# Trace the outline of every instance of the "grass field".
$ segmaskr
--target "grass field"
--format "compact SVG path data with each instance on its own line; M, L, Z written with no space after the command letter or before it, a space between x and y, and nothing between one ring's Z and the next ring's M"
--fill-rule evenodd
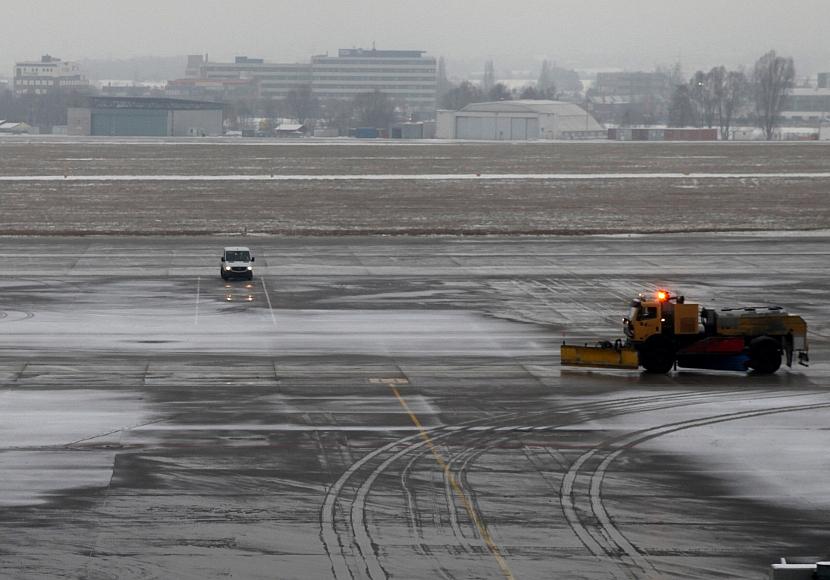
M0 141L0 234L254 234L305 235L390 234L571 234L822 229L830 227L830 143L508 143L192 140L6 138Z

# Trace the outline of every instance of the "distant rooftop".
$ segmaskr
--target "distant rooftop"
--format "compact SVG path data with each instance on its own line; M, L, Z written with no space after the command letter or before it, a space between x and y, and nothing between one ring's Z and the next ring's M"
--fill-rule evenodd
M558 127L560 131L569 132L599 132L605 129L591 115L578 105L568 102L549 100L526 100L511 100L473 103L464 107L460 112L465 113L524 113L554 115L558 120Z
M264 59L260 58L250 58L246 56L235 56L235 64L264 64Z
M16 64L21 65L36 65L57 64L63 61L59 58L53 57L48 54L42 56L39 60L20 61Z
M95 96L89 98L89 107L99 109L152 109L185 110L207 110L222 109L224 104L215 102L158 97L125 97Z
M338 54L339 57L384 58L419 58L427 51L413 50L381 50L356 48L354 49L339 49Z
M826 88L798 87L799 88L794 88L789 91L789 94L795 96L830 96L830 88Z

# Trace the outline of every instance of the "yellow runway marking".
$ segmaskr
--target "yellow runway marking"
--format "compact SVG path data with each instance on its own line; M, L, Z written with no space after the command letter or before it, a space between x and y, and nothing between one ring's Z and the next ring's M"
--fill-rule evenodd
M477 529L488 549L496 560L505 578L509 580L516 580L510 570L504 557L493 539L486 526L481 520L478 514L451 471L448 463L439 451L415 414L395 386L389 386L403 408L419 431L421 437L429 448L435 460L442 469L453 490L461 500L467 512Z

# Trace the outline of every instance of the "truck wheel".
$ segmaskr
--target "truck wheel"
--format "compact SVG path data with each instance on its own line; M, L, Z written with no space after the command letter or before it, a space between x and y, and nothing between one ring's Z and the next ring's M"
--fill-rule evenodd
M648 373L659 374L667 374L672 368L675 361L675 353L670 341L659 335L650 337L644 344L640 351L640 363Z
M767 336L752 339L749 348L749 353L750 359L747 365L757 373L762 374L770 374L774 373L780 368L781 362L781 347L777 340Z

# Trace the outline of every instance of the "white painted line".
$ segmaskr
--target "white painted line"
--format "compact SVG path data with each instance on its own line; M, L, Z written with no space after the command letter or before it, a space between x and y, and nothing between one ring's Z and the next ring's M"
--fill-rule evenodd
M197 277L196 296L195 313L195 317L194 324L198 326L199 318L199 314L200 292L200 277L201 276Z
M266 286L264 277L259 277L266 297L273 326L276 327L277 325L272 305L268 291Z
M661 173L555 173L447 174L337 174L249 175L232 174L178 175L24 175L0 176L0 182L39 182L62 181L93 182L153 181L158 182L181 181L219 181L223 182L242 181L412 181L515 180L606 180L625 179L742 179L765 178L830 178L830 172L783 172L729 173L706 172L692 173L669 172Z

